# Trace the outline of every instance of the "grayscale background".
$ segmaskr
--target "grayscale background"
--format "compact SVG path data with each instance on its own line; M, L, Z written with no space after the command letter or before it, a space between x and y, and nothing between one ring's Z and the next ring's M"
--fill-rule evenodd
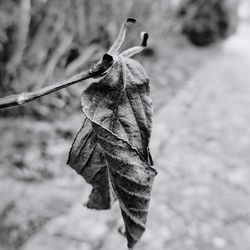
M101 1L97 0L0 0L0 97L38 89L87 69L100 58L113 42L123 21L129 17L136 17L140 22L129 29L123 49L136 45L141 41L139 35L142 30L149 32L149 47L135 58L143 65L151 80L152 97L154 105L154 123L151 141L151 151L158 174L154 182L146 231L135 250L250 250L250 0L225 0L226 21L220 22L221 15L217 15L211 9L199 14L201 0L197 0L187 8L184 1L164 0L116 0ZM0 110L0 250L126 250L126 239L116 231L122 222L118 203L110 210L102 211L90 210L83 206L92 188L66 164L68 153L73 139L83 120L80 103L80 94L91 80L73 86L18 108ZM223 0L205 0L207 5ZM222 30L217 27L218 21Z

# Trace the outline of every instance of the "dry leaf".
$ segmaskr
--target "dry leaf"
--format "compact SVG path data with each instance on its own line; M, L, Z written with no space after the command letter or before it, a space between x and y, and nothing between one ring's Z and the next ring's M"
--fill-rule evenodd
M92 83L84 92L82 96L82 106L83 112L86 117L83 127L79 132L73 144L70 152L68 164L84 177L86 181L92 185L93 189L88 202L88 208L104 209L109 208L115 195L119 201L120 206L125 225L128 247L131 248L138 242L144 232L146 223L151 190L156 171L150 166L152 162L148 147L151 132L152 116L152 108L149 85L149 81L145 72L141 65L132 59L119 55L116 59L114 64L106 75L98 82Z

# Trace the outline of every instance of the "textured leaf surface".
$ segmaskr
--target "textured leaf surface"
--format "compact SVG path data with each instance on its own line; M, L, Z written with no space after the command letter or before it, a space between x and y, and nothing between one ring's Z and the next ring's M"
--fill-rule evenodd
M68 163L91 184L94 186L88 203L89 207L100 209L109 208L114 193L119 201L121 210L125 225L128 246L132 247L140 238L145 229L152 185L156 172L151 166L151 159L148 147L151 132L152 116L152 109L149 85L149 81L145 72L140 64L132 59L119 56L107 75L98 82L92 83L84 92L82 96L82 106L86 119L73 144Z
M69 155L68 164L77 171L77 173L83 176L87 182L93 186L93 189L90 195L89 200L86 204L88 208L101 209L109 209L113 200L114 200L114 195L108 174L107 168L107 164L106 160L100 150L100 146L97 142L97 138L96 134L94 134L91 123L88 119L85 118L83 125L76 137L73 144Z

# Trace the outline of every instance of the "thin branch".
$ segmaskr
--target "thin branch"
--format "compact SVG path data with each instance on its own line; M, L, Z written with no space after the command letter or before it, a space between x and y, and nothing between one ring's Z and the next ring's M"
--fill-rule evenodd
M99 62L94 65L89 70L74 76L66 80L58 82L54 84L36 91L29 92L25 92L20 94L8 96L9 97L0 98L0 109L9 108L14 106L18 106L34 100L38 98L49 94L54 92L72 85L81 81L83 81L89 78L97 78L103 76L110 67L112 66L113 62L113 57L108 54L104 54L102 61Z
M8 96L9 97L0 98L0 109L9 108L15 106L19 106L26 103L59 90L65 88L78 82L83 81L89 78L96 78L104 76L109 68L113 65L114 60L113 56L117 56L116 55L123 42L125 38L127 28L129 23L135 23L137 19L129 18L123 23L120 32L116 40L108 52L103 56L102 60L98 62L94 65L89 70L74 76L67 80L58 82L54 84L36 91L29 92L25 92L20 94ZM144 32L140 35L142 40L141 45L127 50L121 54L128 57L138 53L142 51L147 45L148 34Z

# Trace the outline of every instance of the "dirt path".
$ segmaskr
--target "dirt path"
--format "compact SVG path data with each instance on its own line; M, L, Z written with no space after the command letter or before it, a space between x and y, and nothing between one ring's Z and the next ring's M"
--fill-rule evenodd
M250 174L250 157L249 153L250 145L250 51L246 42L250 40L250 32L243 26L239 35L234 37L225 44L223 52L206 65L190 82L189 86L179 93L178 97L156 117L152 145L159 173L155 186L151 208L151 215L149 220L148 241L142 249L178 249L193 250L208 249L247 250L250 245L250 186L249 182ZM154 247L153 242L157 242L157 247Z

